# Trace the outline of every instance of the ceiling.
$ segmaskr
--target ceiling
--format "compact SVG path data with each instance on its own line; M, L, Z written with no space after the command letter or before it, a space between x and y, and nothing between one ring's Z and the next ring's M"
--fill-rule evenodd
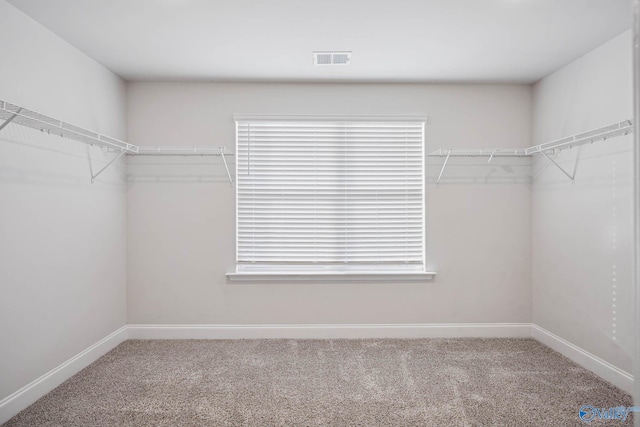
M533 83L631 27L631 0L89 0L8 0L14 5L75 46L127 80L282 81L407 82L504 82ZM313 66L312 50L353 51L352 63L347 66Z

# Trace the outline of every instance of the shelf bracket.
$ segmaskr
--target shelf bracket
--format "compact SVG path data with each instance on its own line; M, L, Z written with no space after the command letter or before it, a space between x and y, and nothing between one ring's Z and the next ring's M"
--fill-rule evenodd
M228 177L231 186L232 184L233 186L233 182L232 178L228 165L225 155L224 150L225 147L220 147L220 153L225 166Z
M93 184L96 178L105 170L112 164L123 156L126 152L127 151L123 149L118 155L108 162L105 166L100 169L97 173L93 174L92 169L91 172L91 183Z
M487 163L489 163L490 164L493 158L496 151L497 150L493 150L489 158Z
M450 149L449 148L447 155L443 164L440 172L436 182L436 186L439 186L439 184L445 169L449 159L451 155L452 150Z
M571 175L554 160L543 151L540 153L546 158L554 165L565 175L570 179L572 183L575 183L575 172L574 170L574 175Z
M18 116L22 110L22 107L20 107L16 112L12 114L12 116L5 120L0 127L0 131L1 131Z

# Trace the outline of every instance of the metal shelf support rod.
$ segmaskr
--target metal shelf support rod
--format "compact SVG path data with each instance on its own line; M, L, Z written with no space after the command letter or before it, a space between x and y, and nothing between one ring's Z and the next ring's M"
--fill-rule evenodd
M453 150L449 150L441 169L440 173L437 179L436 185L439 185L439 183L441 179L445 169L448 161L451 155L451 151Z
M224 147L220 147L220 154L224 163L228 177L229 181L232 186L233 182L230 171L228 165L225 155L224 151Z
M22 110L22 107L21 107L10 117L8 119L7 118L1 126L0 124L0 131L1 131L18 116Z
M575 183L575 177L571 175L554 160L543 151L540 153L546 158L554 165L564 174L570 179L572 183Z
M91 174L91 183L94 183L94 180L105 170L112 164L123 156L126 152L127 151L123 150L120 153L111 160L95 174Z

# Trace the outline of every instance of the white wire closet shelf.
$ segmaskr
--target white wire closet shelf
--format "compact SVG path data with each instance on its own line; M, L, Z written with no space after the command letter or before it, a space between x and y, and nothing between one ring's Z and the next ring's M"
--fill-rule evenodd
M570 136L550 142L537 145L523 149L449 149L441 148L430 153L429 156L434 157L444 157L445 159L436 182L437 186L440 182L448 162L451 157L488 157L488 164L495 158L505 157L509 158L520 157L531 157L537 154L541 154L569 178L574 182L574 176L570 174L548 155L554 154L558 151L596 142L599 141L605 141L615 137L629 134L633 132L633 120L626 120L605 126L586 132Z
M0 126L0 130L12 123L17 124L41 131L46 133L60 136L84 143L97 146L110 148L114 150L134 153L138 151L138 147L132 144L71 124L67 123L19 106L0 100L0 118L3 122Z
M93 183L95 179L111 165L126 153L134 153L138 151L138 147L132 144L68 123L52 118L48 116L5 101L0 100L0 119L4 120L0 126L0 132L11 123L38 130L49 135L56 135L61 137L71 139L83 143L108 149L120 153L95 173L94 172L90 162L90 168L91 182Z
M167 147L139 146L68 123L5 101L0 100L0 131L10 124L16 124L35 129L50 135L55 135L94 146L106 148L108 152L118 154L96 173L91 172L91 182L111 165L125 154L130 155L153 156L221 156L224 163L229 181L233 183L230 171L225 156L233 156L234 154L227 151L226 147L207 146L199 147Z
M199 146L191 147L147 146L138 146L139 150L134 153L128 153L129 155L140 156L224 156L233 156L234 154L227 151L226 146Z
M198 147L158 146L140 146L137 152L133 153L127 153L128 155L137 156L198 156L202 157L221 156L225 167L230 184L233 184L233 180L226 157L235 155L227 151L226 146L202 146Z
M438 156L445 157L443 156L457 157L488 157L492 158L505 157L527 157L531 155L526 153L526 149L445 149L441 148L433 152L429 153L429 156Z

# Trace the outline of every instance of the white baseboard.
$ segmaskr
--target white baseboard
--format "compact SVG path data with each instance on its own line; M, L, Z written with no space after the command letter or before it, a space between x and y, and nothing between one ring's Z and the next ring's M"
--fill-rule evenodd
M308 339L375 338L447 338L470 337L531 337L531 325L527 323L477 323L472 324L458 323L446 324L322 324L268 325L157 325L149 324L128 326L129 339L264 339L275 338Z
M537 325L532 324L532 334L533 338L563 355L576 363L606 380L628 393L633 395L634 376L618 368L606 361L556 335Z
M124 326L67 361L0 401L0 424L5 422L109 351L127 339L256 339L281 338L304 339L377 338L450 338L473 337L500 338L527 338L532 337L630 394L633 390L633 376L562 338L534 324L526 323L452 323L450 324L374 324L262 325L175 325L135 324Z
M265 325L168 325L156 324L128 325L128 339L260 339L279 338L302 339L384 338L460 338L464 337L527 338L532 337L628 393L633 393L633 376L562 338L534 324L526 323L452 323L450 324L369 324Z
M109 335L45 374L0 401L0 424L2 424L70 378L127 339L127 327L124 326Z

